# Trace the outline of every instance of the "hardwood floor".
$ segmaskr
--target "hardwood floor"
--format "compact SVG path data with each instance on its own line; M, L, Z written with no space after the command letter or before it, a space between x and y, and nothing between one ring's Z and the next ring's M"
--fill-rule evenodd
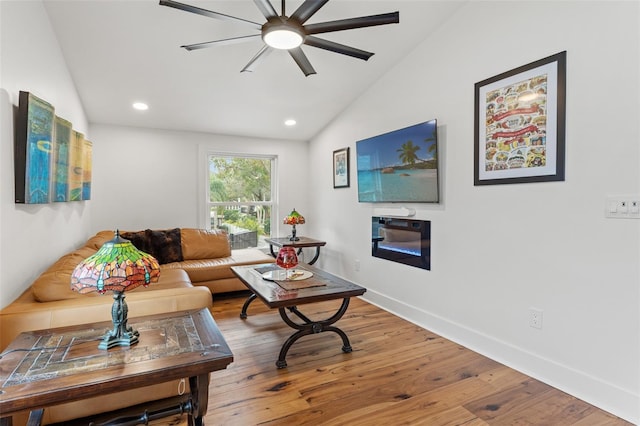
M246 295L214 298L213 315L236 358L227 370L212 373L208 412L205 421L207 425L457 425L631 425L626 422L571 396L502 365L354 297L345 316L337 323L349 336L354 352L346 354L341 351L342 341L333 333L305 336L293 345L287 357L288 368L278 370L275 365L281 345L293 330L284 324L276 310L270 311L257 300L250 306L248 319L240 320L239 314ZM303 306L315 318L336 310L339 302L334 301ZM152 424L186 424L185 418Z

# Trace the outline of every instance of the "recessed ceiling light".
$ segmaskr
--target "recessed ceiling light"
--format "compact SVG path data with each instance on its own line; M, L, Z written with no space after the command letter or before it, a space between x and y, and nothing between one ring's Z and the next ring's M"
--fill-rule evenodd
M293 126L297 124L296 120L292 119L288 119L283 123L287 126Z
M148 110L149 106L145 103L141 102L137 102L133 103L133 108L141 111Z

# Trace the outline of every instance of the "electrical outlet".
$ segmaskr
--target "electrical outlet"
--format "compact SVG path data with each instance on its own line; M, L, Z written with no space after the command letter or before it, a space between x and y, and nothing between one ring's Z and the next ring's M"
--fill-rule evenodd
M530 308L529 311L529 325L534 328L542 329L543 317L543 311L539 309L534 308Z
M360 260L358 259L356 259L354 263L354 267L355 271L360 271Z

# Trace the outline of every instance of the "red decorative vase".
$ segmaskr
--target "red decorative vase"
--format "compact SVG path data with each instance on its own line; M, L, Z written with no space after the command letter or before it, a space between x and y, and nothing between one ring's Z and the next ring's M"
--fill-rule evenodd
M276 261L277 265L283 268L287 271L286 274L286 278L289 279L289 270L294 267L298 265L298 259L295 248L286 246L280 249L277 256Z

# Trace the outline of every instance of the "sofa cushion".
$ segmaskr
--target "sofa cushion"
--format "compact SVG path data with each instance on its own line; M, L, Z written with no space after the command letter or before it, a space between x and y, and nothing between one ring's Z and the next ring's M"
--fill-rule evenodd
M181 244L181 232L179 228L167 230L152 230L148 229L145 231L149 244L149 250L147 252L156 258L160 264L163 264L182 261L183 260L183 256Z
M230 257L224 257L213 259L201 259L185 260L181 262L177 262L161 265L161 271L169 269L180 269L185 271L194 285L203 281L217 280L227 278L231 278L235 276L229 267L237 265Z
M206 259L195 259L161 265L161 271L169 269L181 269L185 271L194 285L198 285L199 283L232 278L236 278L235 274L231 271L231 266L237 266L260 263L274 263L275 259L259 250L254 248L233 250L230 256L218 258Z
M85 244L85 246L93 249L97 251L108 241L112 240L115 236L114 232L109 230L104 230L99 232L88 240Z
M159 279L157 283L151 283L148 287L139 286L126 293L127 295L139 292L143 292L153 290L158 290L178 288L189 288L193 287L192 283L185 271L178 269L173 270L161 270Z
M222 230L212 230L185 228L181 228L182 255L184 260L214 259L227 257L231 255L231 251L227 233Z
M84 247L63 256L58 260L34 281L32 285L32 289L34 297L38 302L47 302L77 298L87 297L87 295L81 295L71 290L71 274L76 266L88 257L96 253L97 250L89 247ZM98 293L88 293L95 296Z

